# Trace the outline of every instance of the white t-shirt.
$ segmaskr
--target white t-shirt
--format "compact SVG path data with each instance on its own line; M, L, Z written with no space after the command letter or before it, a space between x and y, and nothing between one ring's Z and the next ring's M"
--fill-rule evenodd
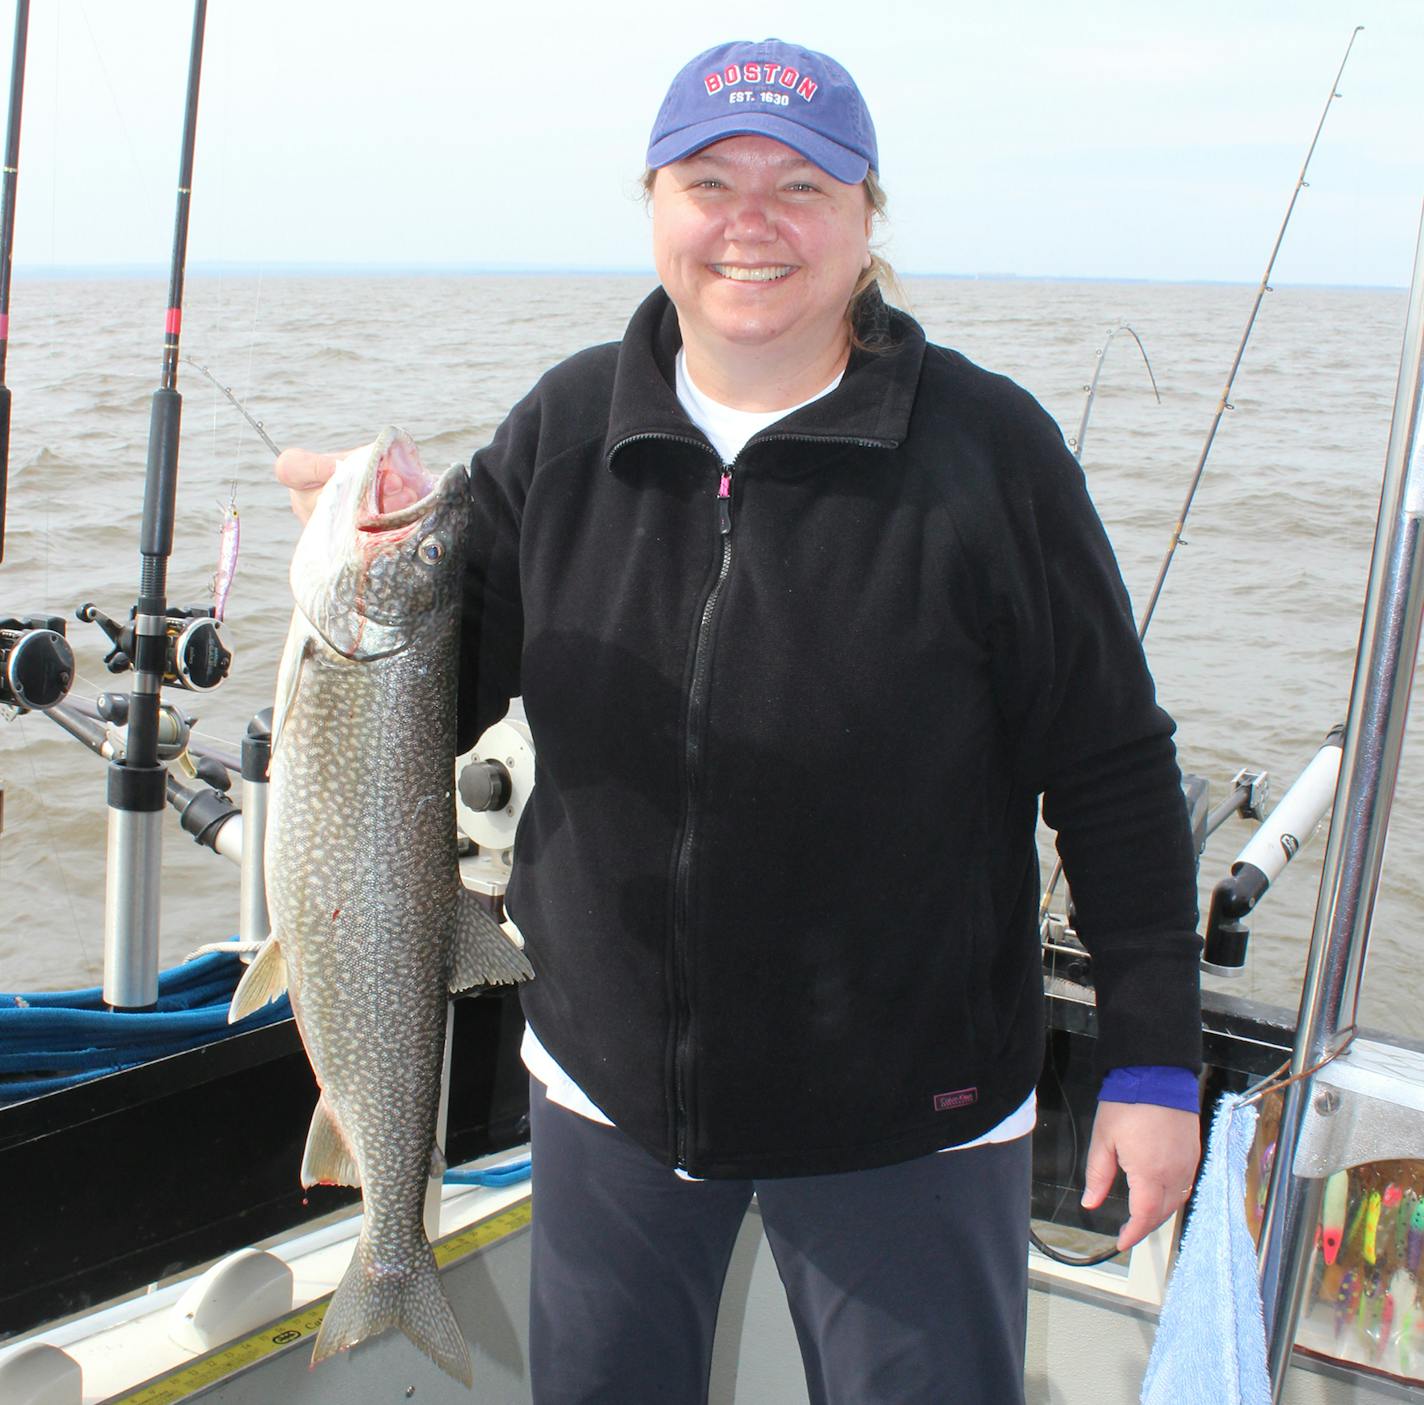
M841 381L841 372L817 394L793 407L764 412L740 410L717 402L695 385L687 371L684 351L680 348L676 360L676 395L689 417L707 436L725 464L731 464L751 437L770 425L833 391ZM526 1025L520 1055L530 1074L543 1085L550 1101L590 1120L609 1126L614 1125L545 1049L532 1028ZM1023 1103L1005 1119L980 1137L944 1150L952 1150L1013 1140L1032 1131L1036 1121L1036 1095L1032 1091Z

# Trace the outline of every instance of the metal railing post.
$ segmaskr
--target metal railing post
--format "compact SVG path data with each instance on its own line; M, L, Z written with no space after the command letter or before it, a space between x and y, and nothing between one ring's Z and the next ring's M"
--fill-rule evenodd
M1421 221L1373 553L1343 753L1301 1003L1290 1073L1299 1074L1339 1051L1355 1025L1361 979L1401 750L1424 609L1424 457L1418 441L1424 369L1424 225ZM1323 1182L1293 1175L1294 1152L1303 1118L1314 1094L1312 1077L1287 1086L1260 1243L1260 1274L1274 1402L1281 1399L1308 1275L1313 1230L1319 1215Z

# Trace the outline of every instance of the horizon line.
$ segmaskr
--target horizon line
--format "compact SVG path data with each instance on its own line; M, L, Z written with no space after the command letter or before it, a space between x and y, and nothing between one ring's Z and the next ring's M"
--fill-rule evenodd
M502 263L409 263L366 261L343 263L328 262L211 260L193 262L186 268L187 277L258 276L295 277L438 277L445 276L492 277L657 277L652 267L578 266ZM1186 286L1251 286L1260 281L1217 277L1128 276L1101 274L1018 273L1009 271L953 272L946 271L896 270L902 279L939 279L948 281L1167 284ZM157 263L80 263L48 265L16 262L11 268L15 278L39 281L113 280L169 277L169 265ZM1406 285L1389 283L1304 281L1300 282L1273 282L1271 286L1322 290L1407 291Z

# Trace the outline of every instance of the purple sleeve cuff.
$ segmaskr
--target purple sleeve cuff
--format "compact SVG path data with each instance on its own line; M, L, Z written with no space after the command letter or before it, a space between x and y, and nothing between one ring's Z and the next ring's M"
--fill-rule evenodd
M1184 1068L1171 1066L1134 1066L1111 1069L1104 1077L1098 1100L1127 1103L1147 1103L1196 1113L1200 1113L1200 1092L1196 1075Z

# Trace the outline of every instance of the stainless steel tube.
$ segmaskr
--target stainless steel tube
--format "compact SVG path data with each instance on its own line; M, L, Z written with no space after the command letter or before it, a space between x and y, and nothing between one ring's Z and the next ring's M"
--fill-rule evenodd
M1338 1051L1355 1022L1370 925L1382 861L1424 611L1424 555L1420 524L1424 509L1424 459L1419 442L1424 346L1424 225L1421 221L1372 561L1341 765L1303 991L1291 1070L1296 1075ZM1323 1184L1293 1175L1294 1148L1314 1086L1309 1077L1287 1087L1260 1244L1260 1273L1274 1402L1281 1399L1308 1272L1310 1250Z
M158 943L160 904L161 828L164 812L110 809L106 871L106 920L103 994L107 1004L120 1009L143 1009L156 1004L158 989Z
M252 719L244 735L241 752L242 796L242 855L239 922L241 941L262 942L270 935L270 921L265 890L265 842L269 805L269 772L271 756L271 710L265 710Z
M264 872L265 858L265 834L267 822L269 784L265 781L254 781L244 778L242 786L242 834L239 922L240 939L244 942L264 941L270 933L270 922L266 900Z

